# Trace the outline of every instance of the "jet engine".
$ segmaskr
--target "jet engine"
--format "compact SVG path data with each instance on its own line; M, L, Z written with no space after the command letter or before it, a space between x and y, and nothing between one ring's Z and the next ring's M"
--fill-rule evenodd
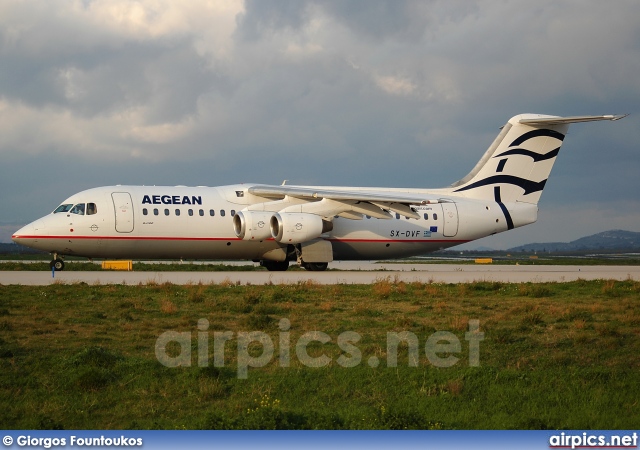
M303 213L276 213L271 217L270 224L271 236L278 242L286 244L295 244L305 242L318 237L322 234L333 229L333 223L322 219L319 215Z
M269 225L271 217L274 214L272 212L252 211L238 211L233 218L233 225L236 236L243 240L251 241L267 239L271 237L271 233Z

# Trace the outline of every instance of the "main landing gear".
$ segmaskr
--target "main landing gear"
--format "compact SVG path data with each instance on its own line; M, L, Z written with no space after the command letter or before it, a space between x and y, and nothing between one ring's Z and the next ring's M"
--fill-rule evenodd
M65 264L63 260L59 258L58 257L57 253L53 253L53 259L50 263L50 267L51 269L56 271L60 271L64 270L64 268Z
M318 262L316 263L302 263L302 266L305 270L310 271L325 271L328 267L328 263L322 263Z
M283 261L282 261L260 260L260 265L264 267L269 271L285 271L287 270L289 266L289 260Z
M289 266L289 261L279 261L261 260L260 265L264 267L269 271L286 271ZM328 263L306 263L304 262L300 264L305 270L310 271L325 271L328 267Z

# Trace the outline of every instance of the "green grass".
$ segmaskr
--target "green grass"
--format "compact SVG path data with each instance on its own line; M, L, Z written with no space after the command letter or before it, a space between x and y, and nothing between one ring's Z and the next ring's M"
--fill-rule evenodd
M628 257L613 258L611 257L578 257L546 255L532 259L528 255L522 256L517 255L512 257L484 255L478 258L493 258L491 265L567 265L590 266L598 265L613 266L636 266L640 265L640 258ZM432 257L434 258L425 257L417 259L413 259L380 261L380 263L417 264L453 264L476 265L474 258L466 257L452 258Z
M266 271L265 268L251 264L235 265L229 265L217 262L198 264L173 262L165 264L155 263L133 262L133 270L142 272L173 271L198 272L221 271ZM48 260L47 262L0 262L0 271L51 271ZM65 261L65 271L103 271L100 264L83 261ZM299 266L292 264L288 270L299 270Z
M322 286L307 282L291 285L238 286L232 283L178 286L167 283L136 286L57 284L42 287L0 286L0 423L7 429L246 429L267 428L290 429L330 428L431 429L501 428L554 429L632 429L640 422L640 283L631 281L582 281L546 284L482 282L453 285L397 282L386 277L371 285ZM265 367L249 369L247 380L237 378L237 332L261 330L269 335L278 350L280 318L290 320L291 367L281 367L276 356ZM192 366L167 368L155 358L155 342L164 331L191 332ZM429 363L424 351L426 339L437 330L453 332L461 342L460 362L449 368L439 368ZM419 367L409 367L407 347L400 347L397 368L387 367L386 332L414 332L420 343ZM331 337L329 344L314 343L307 348L311 356L327 355L332 361L327 367L312 368L301 365L294 348L299 336L310 331L322 331ZM362 353L362 362L351 369L337 364L338 356L353 356L336 345L337 336L351 329L362 337L356 345ZM485 338L480 344L480 367L471 367L468 362L468 343L464 338L469 319L478 319ZM197 320L208 319L209 367L198 367ZM227 343L224 367L213 367L214 332L232 331L234 339ZM166 346L169 356L178 356L178 344ZM374 369L366 363L374 355L382 362ZM262 349L253 342L248 351L256 357Z

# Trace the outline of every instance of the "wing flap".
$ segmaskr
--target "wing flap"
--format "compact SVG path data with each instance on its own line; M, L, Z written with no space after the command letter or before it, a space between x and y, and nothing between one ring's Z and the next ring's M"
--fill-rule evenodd
M390 210L410 218L419 219L420 217L415 211L408 206L400 203L381 204L374 202L373 204L377 206L382 209Z
M279 211L287 213L309 213L318 215L329 218L335 215L339 215L343 217L357 220L362 219L362 215L365 214L382 219L390 219L391 215L379 207L368 203L358 202L349 202L339 201L325 198L319 201L312 201L290 206Z

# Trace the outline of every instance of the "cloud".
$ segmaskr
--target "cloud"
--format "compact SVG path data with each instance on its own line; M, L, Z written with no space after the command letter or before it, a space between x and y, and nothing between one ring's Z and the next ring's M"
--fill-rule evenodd
M409 80L405 78L400 77L388 76L376 76L375 81L378 86L385 91L391 94L400 95L408 95L413 93L416 89L415 85Z
M362 2L330 0L266 2L256 0L175 2L167 0L55 0L34 3L11 0L0 3L0 156L4 163L0 175L29 166L24 185L5 187L10 196L0 199L0 205L16 207L15 215L29 219L41 215L12 202L12 197L32 195L53 206L62 196L43 183L52 181L42 160L86 171L97 165L106 168L99 181L107 183L122 176L134 183L217 184L247 181L355 185L440 187L460 178L470 170L510 116L528 111L562 115L637 112L640 101L640 24L640 3L628 0L610 3L591 0L515 2L384 1ZM567 139L543 197L542 207L576 209L580 199L631 201L636 198L639 132L637 114L618 123L575 125ZM92 179L77 181L78 190ZM73 178L63 184L74 190Z
M159 148L146 146L148 142L170 144L176 143L176 136L185 136L198 113L198 99L213 89L225 87L215 66L230 55L236 15L243 11L241 2L186 3L180 7L173 2L144 2L112 1L76 2L52 1L36 4L10 2L4 6L0 20L3 64L6 69L0 77L3 122L7 138L0 147L0 152L20 147L31 153L50 151L52 146L66 153L73 152L84 155L89 151L98 154L108 151L132 156L157 153Z

